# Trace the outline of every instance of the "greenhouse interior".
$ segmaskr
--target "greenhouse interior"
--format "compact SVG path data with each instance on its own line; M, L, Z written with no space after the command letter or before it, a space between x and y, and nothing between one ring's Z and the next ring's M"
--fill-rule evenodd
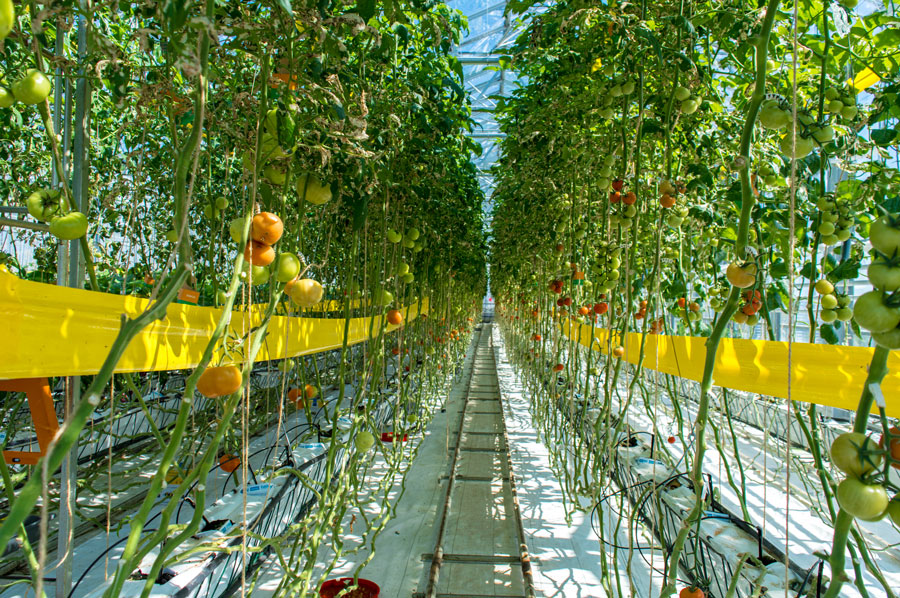
M0 337L0 598L766 598L900 598L900 14L894 0L0 0Z

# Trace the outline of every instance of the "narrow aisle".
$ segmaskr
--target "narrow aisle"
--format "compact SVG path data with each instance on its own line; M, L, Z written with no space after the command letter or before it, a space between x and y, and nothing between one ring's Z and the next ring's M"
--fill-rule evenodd
M453 440L451 469L438 524L437 538L428 577L420 596L427 598L462 598L505 597L530 598L534 596L533 579L517 501L515 481L510 465L509 449L493 347L492 325L484 322L478 334L468 387Z

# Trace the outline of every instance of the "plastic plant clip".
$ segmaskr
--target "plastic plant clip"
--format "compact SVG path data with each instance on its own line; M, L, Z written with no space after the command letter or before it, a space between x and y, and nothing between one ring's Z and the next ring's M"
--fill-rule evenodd
M848 80L848 84L857 91L862 91L881 81L881 78L873 71L868 67L866 67L853 78Z
M0 391L25 392L31 413L40 450L36 451L23 451L3 450L3 456L6 463L11 464L36 465L46 451L59 428L59 424L57 418L49 385L47 378L31 378L24 379L0 381Z

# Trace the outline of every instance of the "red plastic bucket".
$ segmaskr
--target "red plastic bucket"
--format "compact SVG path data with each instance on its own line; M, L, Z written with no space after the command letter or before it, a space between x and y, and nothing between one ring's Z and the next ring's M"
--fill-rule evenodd
M379 598L380 594L380 587L373 582L362 578L357 579L358 588L346 594L341 598ZM320 598L333 598L342 591L345 587L352 586L354 581L353 577L346 577L335 580L328 580L322 586L319 593Z
M381 435L381 442L406 442L408 439L408 434L403 434L402 436L393 432L383 432Z

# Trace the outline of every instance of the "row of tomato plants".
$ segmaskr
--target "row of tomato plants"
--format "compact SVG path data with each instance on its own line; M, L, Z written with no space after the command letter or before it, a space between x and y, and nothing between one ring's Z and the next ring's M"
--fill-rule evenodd
M875 341L875 350L854 423L854 433L865 435L875 400L870 388L882 381L900 320L895 294L898 172L889 158L896 153L898 107L892 12L875 9L861 14L831 1L790 3L772 0L758 7L674 2L595 6L561 3L531 20L507 59L525 77L523 86L500 106L501 127L506 134L499 168L492 248L492 288L501 301L534 310L546 322L560 318L593 319L612 332L679 333L707 337L703 376L692 430L696 437L690 478L700 488L710 414L712 375L720 339L738 326L764 325L763 334L776 339L775 312L785 313L793 340L799 320L809 325L808 342ZM836 576L825 594L832 598L841 592L847 542L856 517L884 517L888 510L889 466L861 473L851 467L839 488L830 564ZM699 493L667 558L676 564L689 533L703 514ZM872 250L868 278L873 290L855 298L851 295L867 250ZM663 596L674 592L677 567L670 566ZM861 495L874 496L871 512L856 507ZM857 460L867 460L871 452L855 441ZM816 442L815 451L820 461L827 448ZM890 423L882 414L883 434L890 435ZM703 318L703 303L713 309L712 318ZM533 234L522 238L523 222Z

